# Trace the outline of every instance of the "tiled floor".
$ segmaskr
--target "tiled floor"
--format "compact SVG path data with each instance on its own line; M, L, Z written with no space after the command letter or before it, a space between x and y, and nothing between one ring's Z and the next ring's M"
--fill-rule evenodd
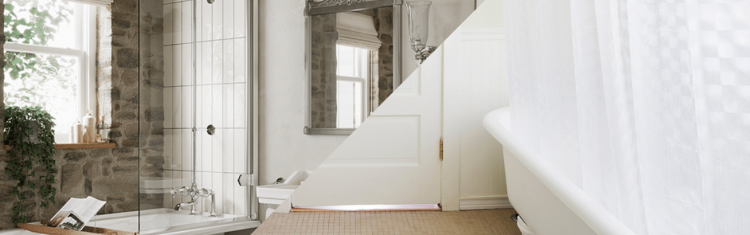
M302 234L316 234L324 235L331 234L402 234L478 234L519 235L521 234L516 225L509 217L516 212L512 209L501 209L497 210L483 210L452 212L428 211L386 212L294 212L287 214L275 213L262 224L252 235Z

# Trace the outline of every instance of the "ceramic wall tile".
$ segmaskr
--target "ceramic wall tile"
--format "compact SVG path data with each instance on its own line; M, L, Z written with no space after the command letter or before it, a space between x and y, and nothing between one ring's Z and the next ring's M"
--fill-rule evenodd
M222 40L223 51L222 60L222 78L221 82L226 83L230 83L234 82L234 52L235 54L234 40Z
M220 40L223 35L223 6L225 1L217 1L212 4L211 3L212 13L212 28L211 30L212 40Z
M211 173L212 177L212 181L213 181L211 190L212 189L214 191L216 199L215 200L216 205L215 206L216 213L220 215L224 213L223 202L224 202L223 198L226 197L223 190L222 175L221 173Z
M183 101L182 96L182 88L180 87L176 87L170 90L172 90L172 125L174 127L182 127L182 118L183 108L184 108L182 104Z
M203 17L203 8L206 3L207 5L207 1L201 1L199 0L196 5L195 13L195 42L198 42L203 41L203 35L202 33L204 25L203 22L204 15Z
M215 127L224 127L223 120L223 113L224 115L223 109L224 105L223 104L223 100L224 96L220 94L222 94L222 85L212 85L212 97L213 102L212 106L213 110L211 119L212 123Z
M182 74L183 70L182 68L183 64L182 62L183 52L182 45L174 45L173 47L172 56L173 54L172 61L172 86L178 86L182 85Z
M234 136L232 140L234 141L233 147L233 151L232 158L234 159L233 170L234 173L244 173L248 172L247 169L247 162L248 156L246 150L248 145L247 141L247 131L244 129L234 129L233 132Z
M246 121L247 111L246 106L247 100L246 96L247 84L245 83L242 83L233 85L234 91L234 109L233 107L234 113L234 127L246 127Z
M172 32L173 44L177 44L182 43L182 29L183 31L182 24L183 20L182 19L182 9L181 4L177 3L173 4L168 5L168 7L172 8L172 28L173 28Z
M198 31L202 36L202 41L208 41L214 39L212 38L213 26L214 28L213 21L213 12L212 5L210 5L205 1L201 1L201 6L202 6L201 10L202 14L201 20L202 24L202 28Z
M204 156L203 161L205 171L214 171L215 164L214 162L214 158L220 158L220 156L214 156L213 151L213 141L214 141L212 136L208 135L205 128L199 128L198 130L200 131L197 135L201 136L202 140L201 144L202 148L202 155Z
M235 158L234 151L234 134L233 134L235 130L231 129L222 129L221 135L222 139L221 148L222 148L223 164L222 172L233 172L234 168L234 156Z
M229 173L226 173L222 174L222 178L223 187L222 189L224 193L223 204L223 210L225 214L234 214L234 204L233 206L234 189L233 185L234 185L236 181L237 180L233 178L233 174Z
M186 86L182 88L182 96L181 100L183 108L182 115L182 123L180 127L185 128L192 128L194 124L193 120L195 113L193 112L194 106L194 99L193 95L194 91L194 86Z
M222 116L223 120L222 122L223 126L228 128L233 127L234 121L234 113L235 111L234 106L235 94L234 96L235 88L234 90L235 85L229 84L225 84L227 85L222 85L222 94L223 98L222 107L223 111Z
M182 10L181 17L182 21L181 25L182 29L181 43L188 43L193 41L193 19L194 21L193 14L193 1L187 1L180 3Z
M233 36L236 38L245 37L245 29L247 20L245 12L247 11L247 5L246 0L231 0L234 2L234 6L233 10L234 10L233 20L234 28Z
M180 85L193 85L193 76L194 72L193 59L194 59L193 52L194 48L192 43L187 44L181 44L182 50L182 54L180 59L181 63L181 81Z
M223 64L224 52L223 45L222 41L213 41L212 54L211 58L212 60L212 84L220 84L223 80L222 76L223 74Z
M194 48L195 59L194 57L195 65L195 80L194 84L196 85L203 84L204 74L203 70L205 69L204 60L203 61L204 55L210 55L210 53L204 53L203 47L203 43L196 43L194 44L195 50Z
M224 152L225 148L224 147L225 137L224 135L225 129L217 129L214 135L211 136L212 140L212 156L214 156L212 161L213 167L212 172L224 172L223 169L225 169L226 159L228 158Z
M212 60L213 57L212 52L212 43L208 42L203 42L199 44L202 55L196 59L199 59L200 75L201 77L198 84L210 84L212 80L212 71L213 67Z
M202 108L200 113L197 113L197 115L201 116L201 121L197 123L197 128L205 130L208 125L213 123L212 120L212 114L213 110L212 103L213 103L212 96L213 98L212 86L208 85L198 86L198 88L202 91L201 96L197 96L198 100L197 99L198 105Z
M246 69L247 65L246 63L245 54L247 54L246 47L246 43L245 39L234 39L234 47L235 49L233 63L233 71L234 77L233 82L238 83L245 82L246 78Z
M234 36L234 1L232 0L228 0L223 2L223 20L222 24L223 30L223 39L233 38Z
M204 147L203 144L204 140L205 141L203 137L200 133L196 133L195 137L195 159L196 163L195 165L196 171L210 171L211 167L210 165L206 164L205 159L209 157L203 154Z
M193 139L193 135L192 130L188 129L182 129L182 165L181 170L193 170L193 145L194 147Z

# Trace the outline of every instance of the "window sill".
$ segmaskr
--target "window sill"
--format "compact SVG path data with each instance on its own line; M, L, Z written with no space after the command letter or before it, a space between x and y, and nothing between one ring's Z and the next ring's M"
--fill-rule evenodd
M117 144L113 143L102 143L80 144L73 144L67 143L69 144L55 144L55 149L59 150L68 149L100 149L115 148ZM11 146L5 145L5 150L8 151L11 149Z

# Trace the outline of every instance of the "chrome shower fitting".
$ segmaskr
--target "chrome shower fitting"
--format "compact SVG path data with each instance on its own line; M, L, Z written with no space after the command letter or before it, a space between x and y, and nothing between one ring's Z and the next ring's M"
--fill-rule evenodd
M191 197L191 201L175 205L174 210L179 211L186 206L191 206L191 211L190 215L199 215L196 213L195 206L198 202L197 198L201 197L206 198L210 196L211 198L211 210L208 217L216 217L215 208L215 193L211 189L207 189L203 188L198 190L196 183L194 181L190 188L183 186L182 188L178 189L173 188L170 192L173 198L177 195L186 196Z

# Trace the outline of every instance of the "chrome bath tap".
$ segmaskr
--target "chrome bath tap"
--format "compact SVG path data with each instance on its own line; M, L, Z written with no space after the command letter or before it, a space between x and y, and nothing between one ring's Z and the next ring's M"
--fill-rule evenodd
M195 209L195 206L198 202L198 198L201 197L206 198L210 196L211 198L211 210L209 216L212 217L216 217L215 208L215 193L210 189L204 189L206 188L198 189L198 188L195 182L193 182L190 188L184 186L178 189L173 188L170 192L173 198L177 195L184 196L188 196L191 198L191 202L186 202L180 203L175 206L174 210L179 211L183 208L187 206L191 206L191 211L190 215L198 215Z

